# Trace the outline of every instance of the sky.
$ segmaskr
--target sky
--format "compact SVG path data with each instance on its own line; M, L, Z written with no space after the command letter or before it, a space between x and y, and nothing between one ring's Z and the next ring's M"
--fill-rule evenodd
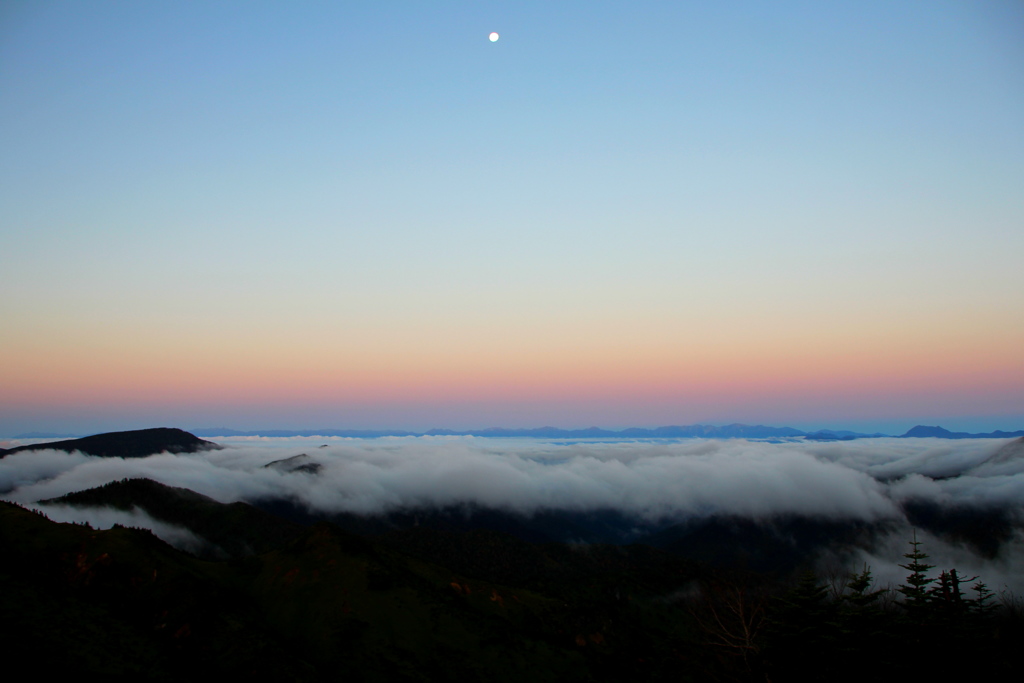
M0 4L0 436L40 430L77 433L156 426L257 428L609 427L738 422L899 433L919 422L968 431L1024 429L1024 4L1011 0L872 2L268 2L40 2Z

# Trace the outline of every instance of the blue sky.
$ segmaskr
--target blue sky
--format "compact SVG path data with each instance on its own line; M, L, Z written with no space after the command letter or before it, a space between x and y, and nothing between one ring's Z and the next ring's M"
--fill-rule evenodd
M86 409L96 425L175 414L256 422L280 413L283 426L489 426L514 413L517 424L607 425L749 421L796 423L903 419L1024 420L1023 361L1024 334L1024 7L1019 2L763 2L7 3L0 11L0 297L6 430L64 424ZM358 425L333 416L358 414Z

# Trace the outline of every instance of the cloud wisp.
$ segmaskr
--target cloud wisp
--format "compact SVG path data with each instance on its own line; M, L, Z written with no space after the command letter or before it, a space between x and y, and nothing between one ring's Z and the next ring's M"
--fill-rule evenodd
M34 509L40 511L53 521L68 523L87 523L95 529L108 529L116 525L148 529L167 543L179 549L196 554L212 550L215 554L217 549L209 542L187 529L155 519L144 511L137 508L126 510L104 507L82 507L53 504L47 505L30 505Z

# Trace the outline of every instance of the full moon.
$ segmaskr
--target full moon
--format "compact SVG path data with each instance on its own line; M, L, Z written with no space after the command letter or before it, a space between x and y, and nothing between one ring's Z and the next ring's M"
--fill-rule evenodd
M489 35L489 41L494 42L498 41L499 37L500 37L498 33L496 32L491 32Z

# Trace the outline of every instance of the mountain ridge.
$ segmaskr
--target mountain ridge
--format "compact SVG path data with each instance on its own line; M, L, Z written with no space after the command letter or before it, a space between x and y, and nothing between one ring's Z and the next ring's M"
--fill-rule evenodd
M496 427L459 430L444 428L437 428L421 431L382 429L378 430L358 429L238 430L227 428L199 428L191 431L198 436L215 437L242 437L249 436L284 437L333 436L355 438L375 438L391 436L453 436L551 438L684 438L688 437L763 438L801 436L807 432L789 427L774 427L762 425L747 425L736 423L724 426L702 425L676 425L651 428L640 428L636 427L614 430L597 427L570 429L547 426L532 428L514 428Z
M953 432L945 429L940 426L933 426L917 425L906 432L899 438L934 438L957 439L988 438L1011 438L1024 436L1024 430L1019 430L1012 432L1006 432L1001 430L997 430L993 432L983 433Z
M1011 438L1024 436L1024 430L1009 432L1001 430L985 433L954 432L938 426L917 425L899 436L877 432L871 433L825 429L806 431L794 428L733 423L720 426L699 424L689 425L673 425L649 428L633 427L615 430L596 427L569 429L548 426L533 428L505 428L499 427L460 430L436 428L423 431L397 430L324 429L272 430L237 430L229 428L199 428L191 431L199 437L245 437L252 436L275 437L311 437L315 436L361 438L441 436L471 436L489 438L763 438L805 437L814 440L844 440L891 437L902 438Z

